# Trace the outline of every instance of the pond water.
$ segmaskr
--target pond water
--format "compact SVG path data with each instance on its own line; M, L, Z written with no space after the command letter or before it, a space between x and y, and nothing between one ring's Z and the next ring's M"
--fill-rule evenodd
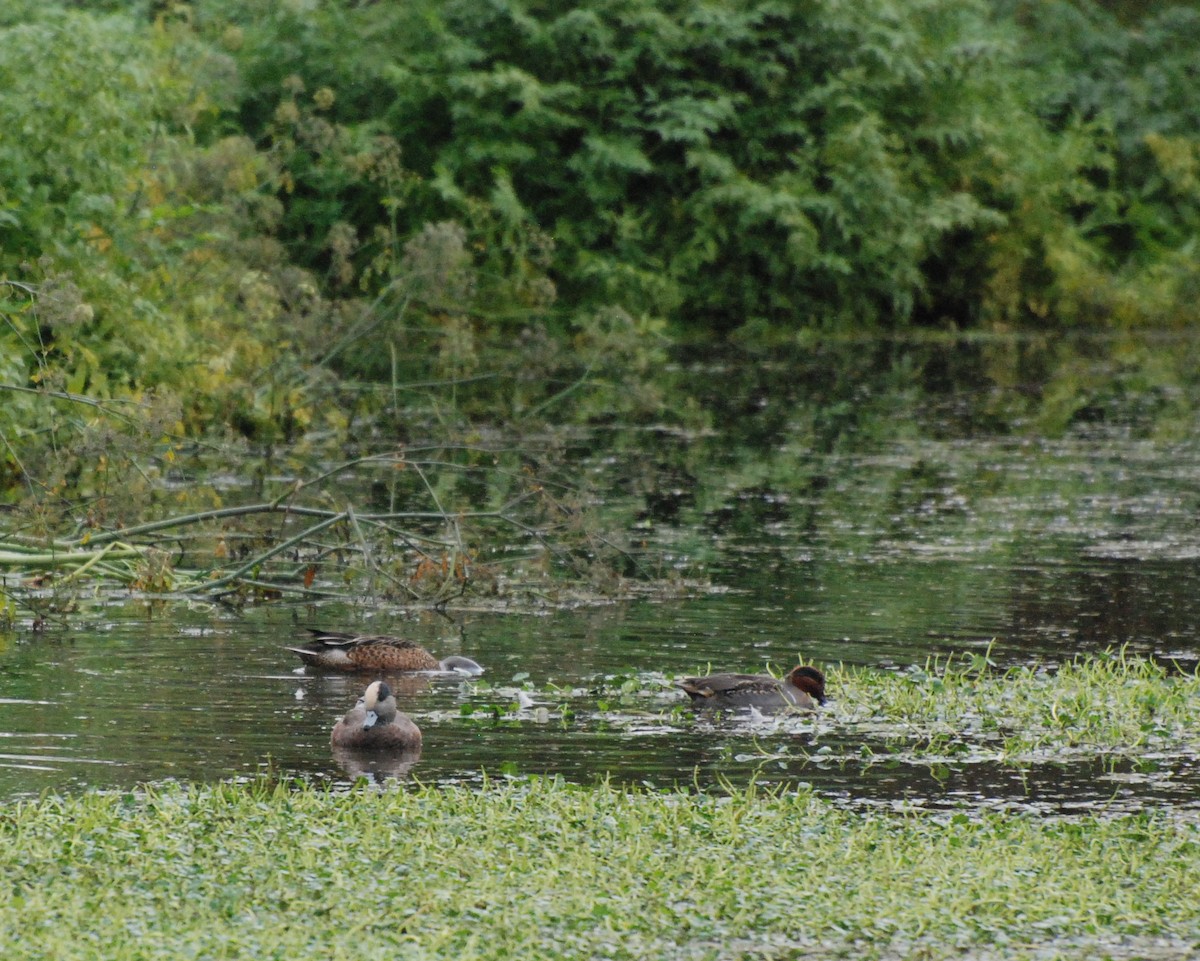
M697 671L786 669L797 659L898 670L940 654L989 650L997 666L1062 659L1119 646L1194 667L1200 645L1200 439L1152 440L1130 422L1077 423L1055 440L987 425L950 403L850 444L843 428L836 443L818 443L783 369L775 382L758 366L728 412L702 433L646 429L623 436L623 455L596 455L591 439L568 454L597 472L613 470L608 496L638 506L636 533L651 557L706 584L677 596L509 613L492 610L431 611L280 603L240 611L196 601L148 607L136 598L99 599L85 606L80 628L21 631L0 640L0 798L182 779L209 781L264 772L346 784L353 778L330 754L328 731L363 691L363 678L313 673L283 647L303 640L305 625L406 635L440 655L467 654L488 668L481 684L436 675L397 683L401 704L426 734L422 756L407 776L426 783L469 782L513 772L669 786L731 782L804 783L846 805L1016 806L1059 813L1098 803L1121 808L1198 804L1200 763L1186 756L1133 767L1059 758L1020 767L966 760L937 763L888 755L876 733L839 726L836 699L820 717L779 723L694 717L672 681ZM528 688L536 706L519 709L516 688Z

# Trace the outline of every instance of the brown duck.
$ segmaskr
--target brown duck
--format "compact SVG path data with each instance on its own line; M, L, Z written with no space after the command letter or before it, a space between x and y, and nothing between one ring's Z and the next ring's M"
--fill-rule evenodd
M814 667L798 666L781 679L769 675L722 673L699 677L685 677L677 683L691 697L693 705L698 707L755 708L762 710L791 708L813 712L826 701L824 673Z
M451 656L440 660L415 642L387 635L358 635L346 632L326 631L310 628L314 640L304 645L285 648L299 655L306 665L339 671L392 672L437 672L460 673L473 677L483 673L483 668L471 659L459 656Z
M422 743L422 734L414 722L406 715L398 711L395 697L385 681L374 681L367 688L363 697L334 727L331 736L331 745L336 749L348 749L358 751L381 751L404 752L419 751Z

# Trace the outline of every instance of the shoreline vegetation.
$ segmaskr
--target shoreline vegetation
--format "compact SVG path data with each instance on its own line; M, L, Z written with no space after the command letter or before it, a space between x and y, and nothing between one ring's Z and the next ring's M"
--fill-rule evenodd
M952 756L974 742L990 746L997 759L1015 763L1056 751L1095 752L1112 757L1136 758L1152 750L1189 751L1200 738L1200 721L1193 707L1200 696L1200 673L1132 654L1121 650L1078 656L1057 665L1023 665L996 670L985 653L938 659L898 672L857 670L832 672L831 691L836 683L838 719L867 726L882 720L920 745L920 750Z
M1200 13L1178 4L1141 16L1138 4L928 2L792 7L762 2L666 7L651 0L615 0L552 9L513 0L483 6L447 0L402 4L204 2L13 3L0 12L0 107L13 130L0 159L0 498L5 567L34 588L7 587L7 615L44 618L70 606L52 587L112 583L145 592L204 591L235 600L360 592L437 605L463 595L565 589L604 597L625 581L659 582L663 568L636 551L638 507L601 516L581 462L564 457L617 425L695 439L719 426L731 400L686 374L691 359L717 350L736 368L770 359L792 367L795 445L820 452L888 434L897 416L919 434L921 401L957 392L981 397L979 417L997 431L1055 434L1107 422L1159 437L1188 436L1195 424L1196 368L1177 343L1195 340L1200 181L1193 66L1200 53ZM929 345L949 340L972 358L955 382ZM228 513L258 503L291 508L290 519ZM158 522L180 529L135 543L123 534ZM329 528L296 519L305 510L328 512Z
M986 812L848 813L804 791L789 794L748 787L718 795L591 786L536 779L467 789L427 786L334 793L304 785L263 782L149 788L133 793L50 798L8 805L0 817L0 857L6 892L0 907L7 957L124 960L182 956L290 958L320 950L328 958L453 957L625 958L846 957L864 958L1184 958L1194 953L1200 934L1200 823L1186 810L1058 818Z

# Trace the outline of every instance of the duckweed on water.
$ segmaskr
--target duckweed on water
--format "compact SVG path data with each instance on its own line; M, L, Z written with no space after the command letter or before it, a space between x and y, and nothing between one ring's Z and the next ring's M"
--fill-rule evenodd
M468 789L355 790L341 795L308 787L260 784L150 790L138 795L89 795L14 804L0 816L0 917L6 958L129 959L196 957L321 958L735 958L739 957L982 958L1186 957L1200 938L1200 827L1190 815L1041 820L1027 815L944 815L847 812L810 795L740 790L724 796L573 787L557 781L531 781Z

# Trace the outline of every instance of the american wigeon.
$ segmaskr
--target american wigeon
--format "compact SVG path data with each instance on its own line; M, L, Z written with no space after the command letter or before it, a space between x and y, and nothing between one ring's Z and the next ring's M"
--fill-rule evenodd
M369 751L418 751L422 743L422 734L414 722L406 715L398 710L395 697L385 681L374 681L367 688L363 697L334 727L331 736L331 745L335 748Z

